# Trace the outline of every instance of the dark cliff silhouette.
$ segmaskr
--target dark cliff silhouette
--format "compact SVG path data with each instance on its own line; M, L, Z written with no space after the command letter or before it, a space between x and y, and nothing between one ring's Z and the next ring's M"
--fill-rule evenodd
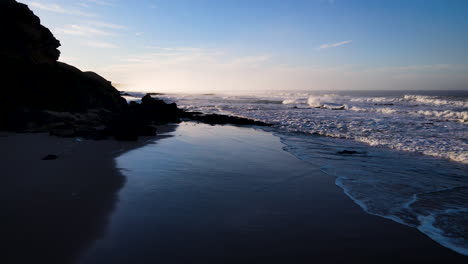
M146 96L141 104L128 104L117 89L112 86L111 82L93 72L83 72L73 66L57 61L60 55L58 48L60 43L47 28L40 24L40 19L25 5L12 0L2 0L0 4L0 34L2 38L0 45L0 64L2 71L2 83L0 93L0 130L7 130L27 132L46 132L58 136L79 136L100 139L112 136L120 140L134 140L141 136L151 136L156 134L156 125L172 122L179 122L182 117L212 124L264 125L262 123L239 118L215 115L206 116L199 113L186 113L173 104L168 104L163 101Z
M83 72L72 66L57 61L60 54L58 48L60 43L49 30L40 24L40 19L25 5L12 0L3 0L0 4L0 34L2 38L0 45L0 64L2 71L0 118L0 128L5 130L26 131L49 131L57 127L58 123L62 123L62 127L76 128L77 118L76 113L86 114L82 117L82 123L89 128L96 124L110 122L113 117L110 112L117 114L125 110L127 104L110 82L93 72ZM65 118L60 116L57 112L72 113Z

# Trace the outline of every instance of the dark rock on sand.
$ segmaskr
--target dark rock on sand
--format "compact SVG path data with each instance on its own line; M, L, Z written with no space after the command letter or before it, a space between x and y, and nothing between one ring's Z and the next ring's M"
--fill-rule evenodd
M223 115L215 114L199 114L198 112L194 112L194 113L189 112L185 114L187 118L197 121L213 125L222 125L226 124L239 125L246 125L267 126L271 126L271 125L263 122L250 119L232 116Z
M50 154L42 158L42 160L54 160L58 158L58 156L53 154Z
M349 150L344 150L342 151L338 151L337 154L344 155L348 155L359 154L363 154L357 151Z
M121 115L116 116L109 126L110 134L114 135L117 140L136 140L140 136L152 136L156 135L156 130L155 126L170 123L176 123L180 122L180 118L183 114L183 111L177 107L175 103L168 104L161 100L153 98L147 93L141 100L141 104L134 102L130 103L125 111L120 114Z
M165 123L172 122L180 122L180 118L184 112L180 109L179 109L175 103L165 103L163 100L152 98L150 94L146 94L141 100L140 110L140 114L145 116L145 118L155 122L161 122Z

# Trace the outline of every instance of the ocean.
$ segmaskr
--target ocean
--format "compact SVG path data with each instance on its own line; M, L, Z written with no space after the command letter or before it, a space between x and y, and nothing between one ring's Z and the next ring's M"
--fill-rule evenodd
M440 244L464 255L468 254L468 91L340 91L336 92L281 91L240 95L224 94L165 94L157 97L177 104L186 110L234 115L250 118L273 124L272 128L265 128L280 138L285 150L301 159L317 166L324 172L336 178L335 183L357 204L368 213L386 218L416 228Z
M468 147L466 126L468 122L468 91L427 91L411 92L389 91L349 91L347 92L281 92L247 95L249 96L211 94L207 95L188 95L166 96L165 99L176 102L181 106L187 109L196 111L222 113L251 118L274 124L280 131L289 131L347 139L365 143L371 146L384 147L405 151L416 152L432 156L449 159L463 163L468 163Z

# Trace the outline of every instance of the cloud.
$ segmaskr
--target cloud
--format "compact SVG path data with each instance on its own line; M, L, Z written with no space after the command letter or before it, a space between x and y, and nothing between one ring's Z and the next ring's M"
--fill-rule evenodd
M66 35L82 36L86 37L99 36L109 36L114 35L114 33L102 30L97 28L84 25L79 25L73 24L71 25L67 25L63 27L59 28L54 28L54 33Z
M143 48L150 49L151 49L163 51L184 52L199 52L203 50L199 48L189 47L171 47L153 46L146 46Z
M157 7L157 5L155 4L151 4L150 7L152 9L156 9Z
M45 11L63 14L91 17L97 16L95 14L84 12L80 10L77 9L65 8L57 4L49 3L29 2L27 3L30 7Z
M348 40L344 41L335 43L328 44L324 44L319 47L321 49L325 49L337 47L342 46L347 44L352 43L352 40Z
M108 42L94 41L88 41L84 43L85 46L97 48L106 48L111 49L120 48L116 45Z
M91 25L102 28L107 28L111 29L124 30L128 29L127 27L122 25L109 23L104 22L100 21L96 21L90 20L85 22L86 24Z
M86 2L87 2L98 5L107 6L114 6L114 3L110 1L98 0L86 0Z
M109 36L113 36L118 34L111 30L126 30L127 28L126 26L98 21L85 21L80 24L71 24L60 27L53 28L53 32L59 35L70 35L86 37Z

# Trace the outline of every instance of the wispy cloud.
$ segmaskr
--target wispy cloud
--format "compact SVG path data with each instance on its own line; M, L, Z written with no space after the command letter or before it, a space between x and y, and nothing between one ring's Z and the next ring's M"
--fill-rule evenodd
M114 33L106 31L93 27L89 26L72 24L73 25L66 25L63 27L54 29L54 33L68 35L83 36L87 37L98 36L109 36L114 35Z
M143 48L157 50L164 52L201 52L202 50L203 49L191 47L171 47L153 46L146 46Z
M126 30L127 28L126 26L115 24L99 21L85 21L80 24L70 24L55 28L53 30L54 33L66 35L72 35L86 37L107 36L111 36L118 35L117 31L122 30Z
M99 21L95 21L92 20L84 22L86 23L86 24L102 28L115 29L120 30L124 30L128 29L127 27L122 25L110 23Z
M45 11L63 14L91 17L97 16L95 14L81 11L81 10L70 8L66 8L60 5L52 3L29 2L28 2L27 4L31 7L34 8Z
M104 48L113 49L118 48L120 47L112 43L107 42L95 41L88 41L84 43L85 46L97 48Z
M348 40L344 41L335 43L325 44L324 44L319 47L321 49L325 49L337 47L352 43L352 40Z
M107 6L114 6L114 3L110 1L98 0L86 0L86 2L87 2L98 5Z

